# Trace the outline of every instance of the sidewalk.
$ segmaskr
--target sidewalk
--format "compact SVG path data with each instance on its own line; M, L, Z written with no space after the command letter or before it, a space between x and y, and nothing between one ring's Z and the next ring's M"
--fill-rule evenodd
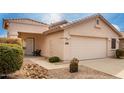
M59 65L61 64L49 63L48 61L41 57L27 57L25 58L33 62L34 63L35 63L49 70L50 69L56 69L69 67L69 64L63 64Z

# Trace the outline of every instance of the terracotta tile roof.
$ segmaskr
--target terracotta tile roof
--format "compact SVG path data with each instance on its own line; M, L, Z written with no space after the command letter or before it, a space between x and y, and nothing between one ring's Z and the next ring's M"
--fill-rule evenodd
M88 16L82 19L77 20L66 24L59 25L59 27L58 28L61 28L61 30L60 31L62 31L63 28L63 30L69 27L73 27L74 25L82 23L90 19L97 17L103 20L110 28L113 29L115 33L117 33L119 36L122 36L122 34L109 22L101 14L98 13L90 16ZM54 32L54 31L51 31L51 29L45 32L51 31L51 33ZM52 30L54 30L53 28ZM56 32L56 30L55 31ZM58 29L59 30L59 29ZM50 32L49 33L50 33Z
M48 25L48 24L38 21L32 19L26 18L6 18L8 19L3 19L3 21L10 21L8 22L19 21L27 20L41 24Z
M67 20L63 20L55 23L50 24L49 28L52 28L57 26L61 26L61 25L69 23Z

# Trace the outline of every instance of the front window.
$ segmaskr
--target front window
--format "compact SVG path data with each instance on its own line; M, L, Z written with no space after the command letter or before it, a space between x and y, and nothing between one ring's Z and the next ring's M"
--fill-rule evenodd
M116 49L116 39L113 38L111 42L111 47L112 49Z
M96 22L98 26L99 24L99 20L97 18Z

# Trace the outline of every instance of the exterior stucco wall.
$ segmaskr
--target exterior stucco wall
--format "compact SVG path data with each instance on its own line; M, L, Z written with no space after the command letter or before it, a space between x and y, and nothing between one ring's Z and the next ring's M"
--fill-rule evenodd
M10 23L8 30L7 28L8 32L8 37L16 37L14 38L18 37L18 32L31 33L35 33L40 34L47 30L49 28L46 26L42 25L38 25L26 24L22 23L24 24L20 23Z
M111 48L111 40L112 38L116 38L117 42L116 43L116 49L120 48L119 47L119 35L113 31L112 30L109 26L104 23L101 19L98 20L100 20L99 24L100 22L99 26L96 27L96 19L92 19L87 21L86 22L75 25L72 27L67 28L64 32L64 37L68 37L69 39L64 41L64 42L68 42L71 43L70 40L71 42L72 35L80 36L85 37L93 37L102 38L106 38L107 40L107 56L114 56L115 48L113 51ZM65 45L64 46L64 60L70 60L69 56L71 44L67 45L69 46Z
M113 31L112 30L109 26L104 23L101 19L99 19L100 23L99 22L99 27L96 27L96 19L94 18L95 19L87 20L86 22L75 25L74 26L67 29L69 33L73 35L73 34L76 35L90 36L94 37L92 36L99 37L109 37L107 38L114 37L118 37L118 35Z
M43 56L49 57L53 56L57 56L61 58L63 61L63 55L64 47L63 43L64 45L64 40L62 39L63 35L63 31L59 31L61 32L51 33L53 34L44 35L43 40L42 38L43 42L43 46L41 46L41 51L42 49Z

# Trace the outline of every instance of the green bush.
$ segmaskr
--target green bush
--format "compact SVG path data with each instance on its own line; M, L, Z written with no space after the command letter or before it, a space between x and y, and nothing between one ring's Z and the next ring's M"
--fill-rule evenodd
M49 62L53 63L58 62L60 62L60 58L56 56L51 57L49 58Z
M5 75L13 73L21 68L23 61L23 51L22 47L16 44L0 44L0 75Z
M70 63L70 67L69 65L70 69L70 71L71 73L78 72L78 66L79 60L77 58L73 58Z
M19 38L0 38L0 43L3 44L15 44L22 45L21 39Z
M124 49L117 49L116 52L116 57L119 58L124 57Z

